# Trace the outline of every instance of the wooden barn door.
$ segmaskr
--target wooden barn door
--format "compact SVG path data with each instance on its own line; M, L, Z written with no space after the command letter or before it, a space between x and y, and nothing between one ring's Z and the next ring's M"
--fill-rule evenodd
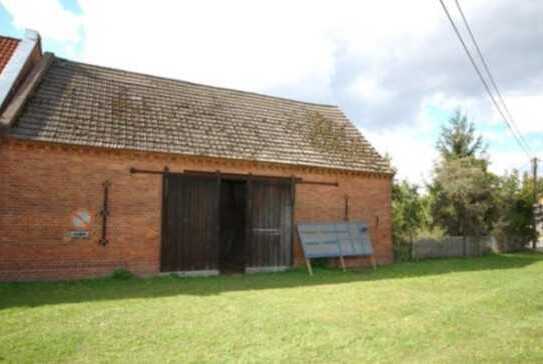
M220 180L218 176L196 176L177 174L167 174L164 176L163 231L161 255L161 272L193 272L200 271L210 273L216 273L218 269L219 249L219 206Z
M248 180L247 237L247 258L246 271L262 271L280 269L291 265L292 205L291 185L288 181Z

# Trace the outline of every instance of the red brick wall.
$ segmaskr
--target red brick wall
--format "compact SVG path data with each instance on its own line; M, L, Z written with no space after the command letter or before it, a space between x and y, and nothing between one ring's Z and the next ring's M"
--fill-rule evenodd
M162 170L166 164L172 172L187 169L259 174L264 175L295 176L310 180L339 181L339 187L315 185L297 185L296 192L295 221L341 220L344 215L344 195L350 196L350 218L366 220L369 224L378 263L390 263L392 259L390 203L390 179L385 177L328 173L323 171L281 167L244 162L212 161L199 161L162 155L135 154L126 152L114 153L97 149L45 147L39 144L15 142L3 139L0 150L0 280L65 279L104 275L121 266L139 275L157 274L159 270L161 215L161 175L129 174L129 167L154 170ZM82 208L90 211L92 216L89 240L75 240L65 237L66 232L72 230L71 213ZM108 219L108 232L109 244L105 247L99 245L101 222L99 213L103 198L102 182L110 180L110 215ZM299 242L294 243L295 264L304 263ZM365 265L368 261L362 257L346 260L349 265Z

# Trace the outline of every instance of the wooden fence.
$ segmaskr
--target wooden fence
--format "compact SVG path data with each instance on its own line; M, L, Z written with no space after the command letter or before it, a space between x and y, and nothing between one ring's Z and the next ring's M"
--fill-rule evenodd
M433 258L448 257L473 257L483 255L495 249L495 240L493 237L471 238L464 239L463 237L445 237L439 240L431 239L423 239L415 241L412 248L412 257L415 259Z

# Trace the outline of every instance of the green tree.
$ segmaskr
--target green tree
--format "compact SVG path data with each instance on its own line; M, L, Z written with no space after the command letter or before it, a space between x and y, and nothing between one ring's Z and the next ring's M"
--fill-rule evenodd
M393 229L393 236L396 258L400 260L405 260L410 258L411 254L411 246L418 232L426 223L426 218L425 205L423 199L419 193L417 186L404 180L403 182L393 184L392 193L392 207Z
M456 110L454 116L449 119L449 124L442 127L440 136L437 143L437 148L443 160L447 160L470 157L480 159L482 154L486 151L486 147L484 146L482 136L477 136L475 132L475 127L473 122L469 122L466 115L463 115L460 110Z
M442 227L447 234L466 238L472 236L478 237L487 234L492 228L497 218L496 198L495 194L498 181L497 177L487 172L485 168L481 165L481 161L472 157L466 157L443 161L435 170L434 199L432 207L433 223Z
M481 136L476 134L475 126L459 110L442 129L436 147L441 157L435 166L433 182L428 186L430 193L432 226L440 226L448 235L468 237L485 235L492 232L507 250L523 247L534 238L533 217L533 207L534 202L533 191L534 185L533 180L526 175L521 180L517 171L499 177L489 172L485 145Z
M477 136L474 123L468 121L467 117L457 110L447 125L443 127L438 141L436 145L440 158L434 169L434 179L429 187L431 198L432 225L441 227L448 235L464 237L464 243L469 236L479 237L490 232L499 216L496 201L496 190L499 179L487 170L488 162L485 156L486 147L481 136Z
M521 180L518 171L514 170L509 174L507 174L500 179L498 198L499 218L494 230L494 234L503 250L517 250L523 248L536 237L534 232L533 223L533 206L534 202L533 189L533 180L526 173Z

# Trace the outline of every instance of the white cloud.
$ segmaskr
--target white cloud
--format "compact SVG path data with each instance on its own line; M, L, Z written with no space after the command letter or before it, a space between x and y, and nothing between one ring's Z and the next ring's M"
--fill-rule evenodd
M428 0L414 10L411 4L395 1L366 3L354 1L335 3L323 0L249 2L240 0L177 2L158 0L151 2L88 0L79 0L83 11L86 36L83 61L217 85L261 91L311 83L317 98L326 93L321 90L330 88L330 81L336 71L335 64L338 48L345 48L350 56L370 60L375 66L381 57L394 58L418 44L416 35L420 35L436 27L440 20L435 16L439 9L433 1ZM392 46L400 40L404 41L403 47Z
M20 29L30 29L37 30L43 37L47 37L57 41L76 43L81 40L81 22L80 17L64 9L58 0L2 0L2 4L13 18L13 25Z
M497 174L502 174L506 171L511 171L514 169L518 170L522 173L530 170L530 162L526 155L520 150L517 151L513 150L507 151L495 151L491 152L492 157L491 159L490 170Z
M543 103L543 95L513 95L504 97L508 107L514 118L516 124L521 133L526 133L543 132L543 122L541 118L541 106ZM495 112L495 118L502 122L496 110Z
M365 134L371 142L382 155L388 153L392 159L392 164L397 170L397 178L402 179L407 179L411 182L417 183L421 185L430 180L432 167L434 162L438 157L433 144L426 141L421 142L420 129L405 127L403 128L397 128L393 130L365 131Z
M328 24L321 23L322 14L314 14L309 3L288 2L205 1L191 2L189 7L186 2L154 1L150 7L148 2L83 0L80 5L85 15L86 42L83 57L85 61L211 84L254 90L262 90L318 80L321 88L326 87L333 73L335 44L330 37Z
M366 102L370 102L374 104L383 104L388 101L394 96L394 91L387 89L380 84L378 80L369 75L361 75L354 80L349 88L349 91L352 97L357 98L363 98Z
M390 129L368 130L363 132L365 134L381 155L388 154L392 159L392 164L397 170L396 178L401 179L406 179L413 183L416 183L422 186L431 179L432 168L435 162L438 158L438 154L435 148L435 142L432 138L432 132L435 127L432 120L426 114L423 107L417 116L416 121L409 125L405 125Z

